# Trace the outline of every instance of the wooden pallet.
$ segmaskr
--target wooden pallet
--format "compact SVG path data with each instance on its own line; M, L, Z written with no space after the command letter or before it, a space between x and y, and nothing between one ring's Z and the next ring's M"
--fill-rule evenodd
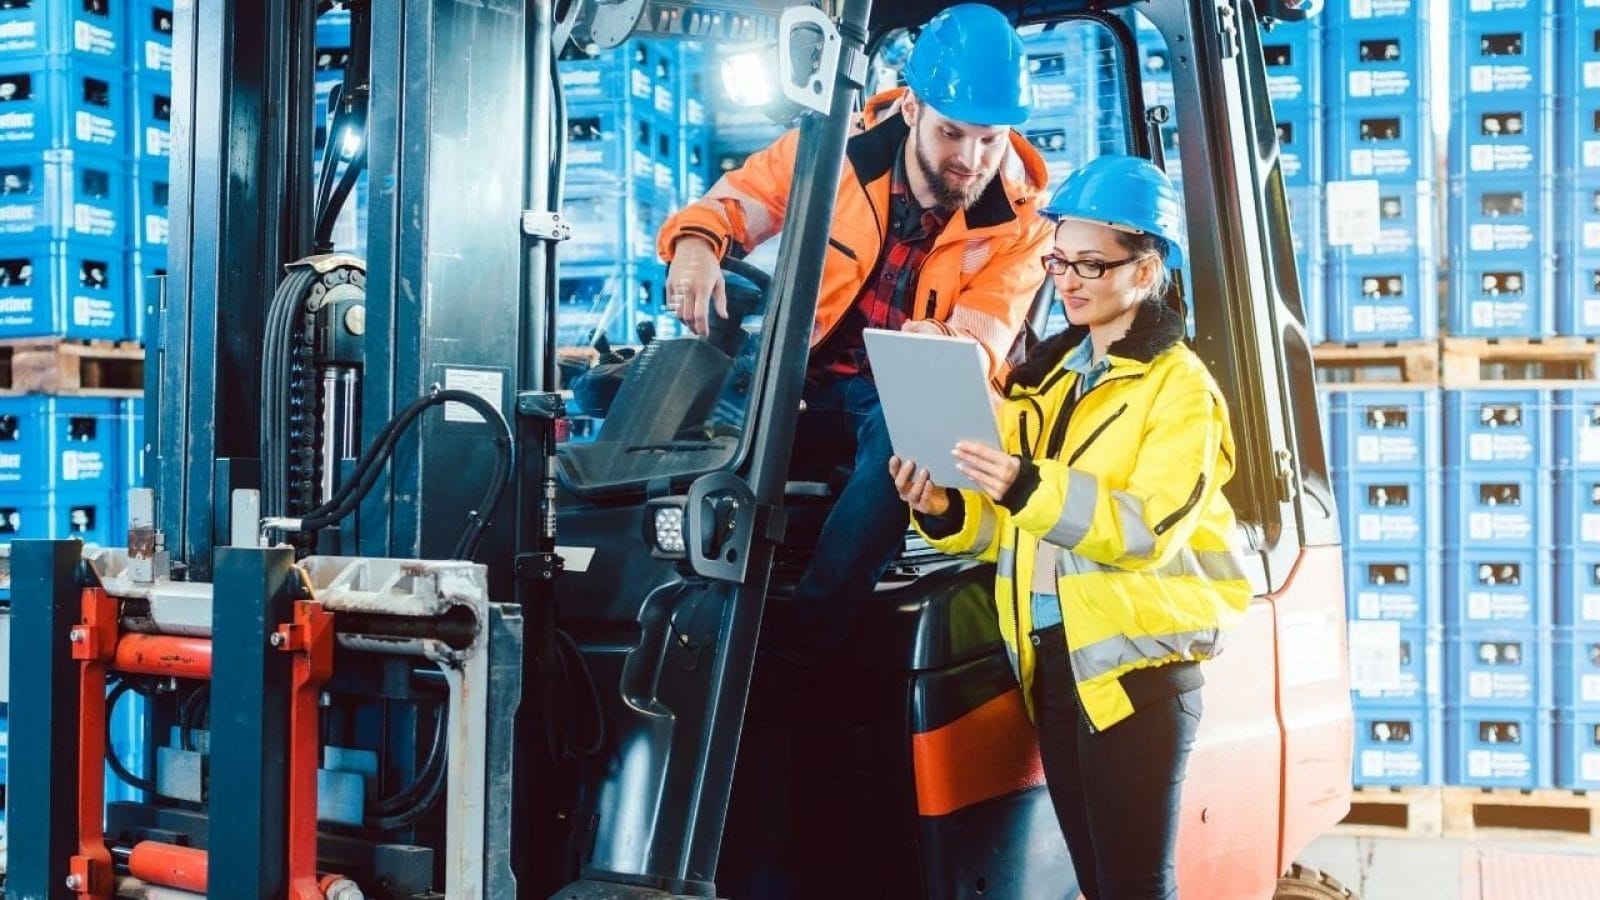
M1590 841L1600 837L1600 795L1553 789L1526 791L1453 786L1441 788L1444 836L1467 838L1521 836L1543 839L1568 838Z
M1339 833L1355 836L1385 836L1438 837L1442 829L1442 813L1440 787L1357 787L1352 796L1350 811L1336 829Z
M1536 386L1528 383L1565 383L1593 380L1600 376L1600 344L1591 338L1557 337L1531 340L1446 337L1441 340L1441 375L1444 386L1457 388L1503 385L1511 381L1521 386Z
M18 338L0 340L0 389L11 392L111 396L134 396L143 393L145 350L135 342L86 341L57 338Z
M1407 341L1372 344L1348 344L1326 343L1312 347L1319 386L1334 388L1344 385L1367 387L1436 385L1439 380L1439 347L1436 341Z

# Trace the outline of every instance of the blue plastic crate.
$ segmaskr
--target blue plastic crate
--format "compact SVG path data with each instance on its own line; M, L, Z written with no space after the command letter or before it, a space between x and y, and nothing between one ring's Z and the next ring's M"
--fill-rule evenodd
M565 197L564 215L572 225L573 234L559 249L564 262L579 264L653 260L657 257L655 240L660 227L676 205L670 196L662 196L652 191L643 190L630 193L608 192L582 193Z
M125 65L128 21L123 9L126 0L30 0L22 4L6 4L0 11L0 56L37 55L69 55L114 65Z
M1262 36L1262 49L1267 77L1268 95L1275 107L1283 103L1318 104L1323 96L1322 71L1323 32L1320 26L1314 22L1282 23Z
M331 8L316 18L316 41L318 46L334 45L347 46L350 40L351 18L349 10L345 8Z
M172 107L170 78L163 76L154 76L134 84L133 97L134 122L137 136L135 150L136 156L142 160L167 160L171 154L171 123Z
M657 165L661 160L661 137L674 133L652 115L640 112L630 104L614 103L578 106L569 110L566 162L568 183L619 183L630 180L653 187L657 181Z
M1397 683L1380 686L1364 686L1353 690L1354 701L1369 710L1392 706L1404 708L1437 705L1440 701L1443 682L1443 654L1441 634L1437 629L1417 628L1397 628L1394 635L1400 664Z
M131 290L128 251L109 246L84 243L50 242L8 243L0 249L0 337L61 336L80 338L122 339L128 335L128 302Z
M1330 90L1347 110L1362 110L1374 104L1417 106L1430 100L1428 26L1411 19L1393 19L1373 24L1343 26L1329 32L1326 54Z
M663 316L665 265L658 263L627 263L611 265L567 265L562 268L559 293L561 333L557 336L560 346L582 346L588 344L595 329L601 329L612 343L638 344L634 326L644 317L657 321L659 337L665 338L678 334L676 328L662 327L669 324Z
M1496 96L1472 96L1452 104L1450 165L1454 174L1483 175L1497 174L1539 179L1554 174L1556 159L1554 136L1555 114L1552 97Z
M61 539L74 538L103 546L113 546L113 505L110 491L36 491L8 491L0 496L0 544L7 544L16 539Z
M1099 154L1099 141L1093 129L1080 117L1044 117L1032 120L1021 129L1023 135L1044 159L1052 185L1057 183L1072 171Z
M58 57L26 57L0 60L0 149L44 149L63 148L101 151L124 157L131 151L131 115L126 75L122 69L78 60L68 61Z
M1438 390L1423 388L1400 390L1331 390L1329 413L1332 466L1353 468L1364 473L1380 471L1417 471L1437 468L1441 461L1441 399Z
M1452 177L1450 184L1451 207L1455 233L1452 238L1452 255L1459 260L1468 254L1491 253L1528 253L1542 258L1555 250L1552 242L1554 202L1552 181L1505 176Z
M1551 394L1553 447L1552 461L1559 471L1576 467L1600 467L1600 388L1556 390Z
M1557 121L1557 163L1559 171L1565 174L1575 174L1585 179L1579 182L1580 186L1593 187L1593 177L1600 172L1600 87L1583 87L1560 97Z
M680 151L678 161L680 174L677 185L676 200L680 203L692 202L701 198L716 180L710 130L703 127L686 126L680 130Z
M1369 472L1356 468L1332 473L1347 548L1352 552L1381 549L1402 550L1421 550L1438 545L1441 505L1437 470L1419 470L1412 472Z
M1502 469L1474 466L1447 466L1444 475L1444 539L1446 547L1497 548L1549 547L1553 536L1553 484L1549 470L1524 468Z
M130 166L118 158L68 150L0 152L0 236L9 241L85 240L122 246L132 241L132 206L129 194Z
M173 28L173 0L134 0L131 5L131 20L128 32L132 46L130 59L136 76L163 74L170 76L172 68Z
M1553 335L1555 326L1554 303L1555 266L1553 256L1536 253L1470 253L1453 261L1450 282L1450 305L1446 313L1450 332L1458 336L1528 338Z
M1467 8L1464 14L1468 20L1478 22L1487 21L1491 22L1504 20L1515 21L1530 16L1547 16L1551 14L1557 0L1467 0Z
M1413 257L1432 266L1436 256L1436 202L1432 183L1379 179L1376 203L1379 229L1370 241L1331 248L1335 262L1347 260L1355 262L1380 258L1398 258Z
M1555 517L1554 532L1557 550L1600 551L1600 468L1591 467L1574 469L1566 468L1555 470Z
M120 471L119 494L131 489L145 486L146 459L145 448L146 437L145 414L145 402L143 396L116 400L121 473Z
M559 79L567 102L612 101L624 96L630 96L653 104L655 80L656 56L666 52L665 48L654 51L646 41L632 40L618 47L597 51L591 56L563 59L558 64Z
M1362 621L1394 621L1407 629L1438 628L1443 621L1441 585L1442 566L1440 554L1436 550L1378 549L1352 549L1346 554L1346 572L1347 612L1350 619Z
M1429 106L1420 103L1379 105L1363 103L1358 107L1349 107L1337 102L1330 105L1328 121L1328 170L1333 179L1380 178L1403 182L1431 181L1434 171L1433 135Z
M1550 577L1553 570L1553 555L1547 551L1465 548L1446 548L1443 555L1444 617L1447 628L1493 627L1498 628L1532 628L1549 627L1553 617Z
M1545 708L1554 702L1552 644L1548 629L1475 629L1448 632L1445 642L1445 703L1455 706Z
M1435 266L1433 259L1415 258L1334 260L1330 268L1328 303L1328 335L1331 340L1343 342L1430 339L1437 335Z
M1446 783L1473 786L1534 789L1552 786L1553 780L1553 718L1550 709L1526 709L1445 706L1444 725L1448 738L1445 756Z
M1094 103L1096 86L1091 78L1095 69L1092 57L1097 52L1089 29L1083 28L1045 30L1025 42L1034 104L1034 115L1080 114Z
M116 399L29 395L0 397L0 490L7 493L45 489L114 489L119 482L120 441Z
M1573 256L1569 255L1561 261L1559 281L1564 302L1557 304L1556 329L1559 334L1590 336L1600 334L1600 251Z
M1407 709L1379 706L1371 707L1355 702L1355 738L1353 782L1359 786L1414 786L1439 784L1443 773L1443 736L1441 708L1418 706Z
M1554 621L1559 628L1600 629L1600 548L1589 546L1564 546L1557 549L1553 573L1556 583L1554 601Z
M1320 343L1326 339L1326 275L1325 260L1326 250L1323 228L1324 211L1320 186L1288 186L1286 192L1292 241L1303 306L1306 315L1308 338L1313 344Z
M1553 435L1552 395L1549 391L1536 389L1447 389L1442 393L1445 422L1444 460L1447 465L1485 465L1493 467L1519 467L1531 469L1550 466Z
M1557 627L1553 642L1554 703L1558 709L1600 713L1600 628L1590 627L1573 628Z
M1426 20L1429 10L1429 0L1347 0L1347 2L1328 4L1322 15L1327 16L1335 25L1364 24L1396 19L1409 20Z
M1282 104L1274 108L1278 141L1279 160L1286 186L1302 188L1322 187L1324 168L1323 108L1301 104Z
M136 180L137 193L135 199L138 227L136 238L140 250L154 250L164 253L169 243L169 206L170 184L166 172L160 167L153 167L158 174L148 175L141 171Z
M1159 105L1175 112L1175 92L1171 72L1173 67L1171 50L1167 47L1161 34L1155 30L1138 33L1138 52L1141 68L1141 87L1146 108L1152 108Z
M1490 20L1456 19L1452 22L1452 96L1492 96L1517 95L1536 98L1549 94L1553 85L1557 46L1552 19L1545 17L1513 17Z
M1557 709L1554 716L1556 787L1565 789L1592 791L1600 789L1600 711L1577 711Z

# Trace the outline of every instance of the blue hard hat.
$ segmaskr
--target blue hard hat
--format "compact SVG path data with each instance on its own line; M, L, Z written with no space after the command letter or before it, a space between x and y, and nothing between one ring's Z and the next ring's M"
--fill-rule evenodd
M964 3L949 7L932 18L922 30L902 72L906 83L918 98L949 119L980 126L1019 125L1027 121L1033 104L1027 56L1019 35L1003 14L988 5Z
M1164 241L1167 247L1166 262L1172 266L1182 266L1182 216L1176 189L1166 174L1150 161L1136 156L1104 155L1090 161L1067 176L1040 212L1051 219L1076 218L1123 230L1150 234Z

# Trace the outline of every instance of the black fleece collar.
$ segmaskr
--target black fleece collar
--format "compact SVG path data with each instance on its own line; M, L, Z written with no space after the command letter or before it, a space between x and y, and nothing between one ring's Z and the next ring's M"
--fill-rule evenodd
M869 129L847 141L846 155L859 182L865 185L888 175L902 146L909 136L910 128L899 111L895 111ZM1001 175L997 173L971 208L964 211L967 228L980 228L1003 224L1017 219L1005 189Z
M1169 306L1160 302L1148 302L1141 305L1127 333L1108 348L1107 355L1148 363L1161 353L1183 340L1186 332L1185 323L1181 316ZM1038 387L1060 364L1068 352L1089 336L1087 326L1072 326L1041 342L1012 373L1007 385L1028 388Z

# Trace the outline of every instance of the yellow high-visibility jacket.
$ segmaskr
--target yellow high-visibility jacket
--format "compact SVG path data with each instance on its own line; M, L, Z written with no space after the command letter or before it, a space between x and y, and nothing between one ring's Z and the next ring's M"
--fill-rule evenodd
M1135 711L1122 677L1136 669L1214 657L1222 649L1224 629L1241 615L1253 595L1235 545L1235 519L1220 488L1232 476L1234 447L1226 404L1203 362L1182 342L1183 320L1165 305L1145 304L1127 335L1108 349L1109 367L1069 411L1077 377L1059 363L1088 332L1075 327L1042 343L1014 373L1000 414L1003 449L1022 458L1022 471L1001 504L977 490L961 490L944 518L913 517L919 529L941 551L975 556L997 564L995 595L999 624L1031 708L1033 571L1040 553L1054 554L1063 625L1082 707L1094 729L1109 728Z

